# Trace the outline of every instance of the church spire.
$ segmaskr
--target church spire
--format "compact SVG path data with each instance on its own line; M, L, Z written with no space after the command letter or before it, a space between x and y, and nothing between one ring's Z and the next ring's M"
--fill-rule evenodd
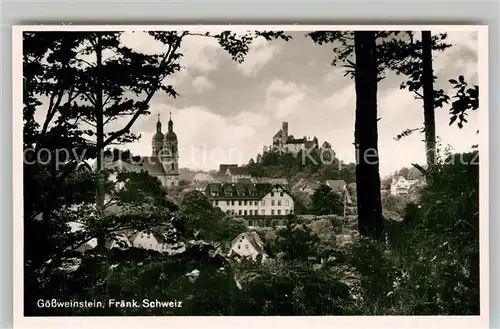
M158 134L159 133L161 133L161 124L160 119L160 115L158 112L158 120L156 126Z
M171 132L173 131L173 122L171 116L171 110L169 114L170 115L168 123L168 131Z

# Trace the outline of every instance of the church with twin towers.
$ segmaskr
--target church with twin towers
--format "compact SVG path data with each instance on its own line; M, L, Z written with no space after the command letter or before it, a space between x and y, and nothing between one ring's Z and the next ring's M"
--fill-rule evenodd
M150 165L152 170L147 170L154 176L158 177L164 186L179 186L179 164L178 141L176 133L174 131L172 118L170 113L166 134L162 134L162 124L160 118L160 114L158 114L158 120L156 124L156 131L152 138L152 153L151 157L155 163Z

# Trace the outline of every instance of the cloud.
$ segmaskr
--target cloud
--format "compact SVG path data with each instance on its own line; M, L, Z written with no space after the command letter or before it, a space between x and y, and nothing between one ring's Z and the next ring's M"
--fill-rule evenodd
M240 64L238 64L238 67L245 76L254 76L268 64L273 58L276 55L281 51L281 46L275 41L268 41L260 37L253 40L252 44L250 45L248 54L246 56L244 61Z
M248 111L242 111L232 118L235 123L240 124L246 124L252 127L255 127L260 128L265 126L270 123L269 122L269 117L261 113L257 113Z
M243 164L256 155L262 148L262 141L258 142L261 135L254 126L261 124L262 116L245 113L241 113L233 118L228 118L213 113L205 107L195 106L177 109L167 105L156 105L151 111L161 113L161 118L167 118L170 111L172 111L173 128L178 137L179 145L179 163L181 167L186 167L202 169L214 169L221 163L227 162ZM136 127L136 131L141 130L142 137L140 141L123 146L123 148L130 149L133 154L150 155L151 151L151 139L153 134L156 117L151 116L140 125ZM253 118L253 122L244 122L244 118Z
M199 76L193 80L192 83L194 90L198 93L202 93L206 91L211 90L215 88L215 84L203 76Z

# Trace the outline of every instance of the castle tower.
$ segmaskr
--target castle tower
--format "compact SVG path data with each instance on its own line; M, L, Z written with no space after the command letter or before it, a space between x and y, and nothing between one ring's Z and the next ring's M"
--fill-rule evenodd
M170 117L168 123L168 128L167 132L164 136L163 141L163 147L161 151L161 160L165 173L167 177L166 180L167 186L177 186L179 183L178 153L178 142L177 137L173 130L173 122L171 118L171 112Z
M153 135L152 140L152 156L156 158L159 154L163 146L163 140L164 136L161 131L160 113L159 115L158 113L158 120L156 126L156 133Z
M288 139L288 122L282 122L282 145L285 145L287 143Z

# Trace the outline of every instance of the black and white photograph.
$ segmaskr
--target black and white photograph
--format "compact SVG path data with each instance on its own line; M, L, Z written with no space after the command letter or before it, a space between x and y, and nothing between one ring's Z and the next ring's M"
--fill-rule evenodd
M334 316L481 316L487 309L487 236L488 218L483 215L488 179L484 163L488 157L487 91L485 28L480 26L306 26L151 26L46 26L19 26L12 42L19 45L13 83L19 90L13 124L17 134L14 184L19 192L18 217L14 217L16 260L20 267L14 275L22 289L19 298L22 317Z

